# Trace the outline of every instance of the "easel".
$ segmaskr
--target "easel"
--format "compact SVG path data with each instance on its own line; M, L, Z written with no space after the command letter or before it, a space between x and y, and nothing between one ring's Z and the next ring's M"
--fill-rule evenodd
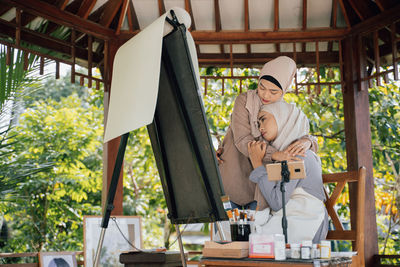
M191 156L195 155L195 162L186 169L187 175L194 173L199 176L195 182L205 191L199 190L200 194L194 194L208 205L200 206L201 211L193 215L197 221L204 222L215 221L225 219L226 215L223 210L222 202L218 207L216 200L222 192L219 180L206 178L210 176L214 178L219 176L215 159L209 160L214 155L205 116L197 90L185 95L181 92L187 92L186 88L198 88L196 79L178 79L174 76L176 71L184 72L187 78L194 73L193 67L189 68L174 68L170 57L179 58L184 64L192 66L189 48L186 42L186 29L184 25L179 23L172 9L171 11L172 20L168 18L165 19L176 29L164 37L160 77L165 84L165 90L159 90L158 100L167 98L176 103L188 103L189 107L185 106L177 106L173 109L175 113L171 112L160 112L160 114L174 115L174 118L185 120L182 124L178 126L178 132L164 131L167 127L161 128L160 123L166 121L170 122L169 117L160 119L156 112L161 106L157 105L153 123L148 125L148 131L159 170L162 170L160 174L169 209L172 214L169 218L176 229L179 243L182 265L187 266L180 232L179 224L188 223L193 216L187 214L178 218L177 213L177 208L172 180L169 175L170 170L164 171L168 166L167 158L175 158L176 150L167 150L165 144L172 143L158 138L166 136L173 139L180 135L185 141L182 151ZM122 135L120 144L107 198L107 201L101 226L102 228L95 258L95 267L99 264L100 253L113 206L113 202L121 169L129 133ZM197 123L195 128L187 123L193 119L188 114L194 105L199 112L193 120ZM208 138L209 146L201 146L196 143L196 138L204 139ZM197 173L197 167L200 163L201 174ZM165 68L165 61L169 63L170 68ZM165 102L162 102L161 109L166 107ZM160 92L165 92L164 96L160 97ZM205 167L213 165L215 169ZM169 103L167 111L171 111ZM191 209L187 204L184 208ZM177 175L176 169L171 168ZM180 145L183 139L179 139ZM220 230L224 240L223 234Z
M102 220L101 227L102 228L95 256L94 267L97 267L99 263L101 250L104 240L105 233L108 226L109 221L111 213L114 208L113 202L114 200L119 178L120 173L122 166L123 161L127 143L129 136L129 132L121 136L121 139L114 168L110 185L107 197L107 201L106 206ZM175 223L175 226L177 233L180 250L181 258L183 266L186 267L186 258L185 258L183 245L181 237L181 233L179 229L179 225Z

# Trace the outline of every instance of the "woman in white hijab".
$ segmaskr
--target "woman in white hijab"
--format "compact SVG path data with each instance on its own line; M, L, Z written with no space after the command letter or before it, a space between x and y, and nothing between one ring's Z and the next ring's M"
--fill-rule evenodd
M325 238L328 230L328 215L324 206L325 196L323 188L321 164L319 157L313 152L309 150L305 153L305 157L299 157L297 160L303 159L305 167L306 179L290 180L285 187L286 212L288 225L288 239L289 243L298 243L304 240L311 240L316 243ZM294 105L283 102L278 102L271 104L262 106L258 117L259 125L259 129L263 137L269 144L283 152L290 144L300 136L304 136L308 131L309 124L307 119L303 112ZM266 150L266 143L258 141L253 141L248 144L249 156L254 169L250 175L250 180L258 185L262 194L270 207L257 214L255 224L262 229L262 233L271 234L282 233L282 193L280 190L280 182L272 181L268 181L268 175L262 161ZM272 210L271 217L269 215L270 209Z
M253 169L249 160L247 145L250 141L258 140L262 137L257 126L257 115L262 105L283 101L283 96L290 86L297 69L294 61L287 56L281 56L265 64L260 72L258 88L255 90L249 90L237 96L231 118L231 122L224 139L222 146L217 152L217 156L225 194L229 196L233 206L248 209L255 209L257 204L258 195L255 193L256 185L248 179L250 173ZM283 151L279 152L272 146L267 146L264 162L269 162L272 160L294 160L296 155L304 155L305 151L309 149L317 151L318 146L315 138L305 133L305 135L296 140ZM259 203L261 209L266 207L264 203Z

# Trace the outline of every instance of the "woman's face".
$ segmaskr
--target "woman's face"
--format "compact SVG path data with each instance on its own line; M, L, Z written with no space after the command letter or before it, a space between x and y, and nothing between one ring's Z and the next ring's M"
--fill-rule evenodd
M278 127L275 118L272 114L265 111L260 111L258 115L258 121L259 129L263 138L268 141L272 141L276 138L278 131Z
M267 80L263 79L261 79L258 85L257 92L257 93L261 100L263 104L268 104L276 102L280 100L283 94L283 92L278 86L271 82Z

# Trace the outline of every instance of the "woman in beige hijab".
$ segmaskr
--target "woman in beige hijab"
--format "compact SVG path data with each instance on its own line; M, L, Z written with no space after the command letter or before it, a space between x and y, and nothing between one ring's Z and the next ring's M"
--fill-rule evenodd
M219 167L225 192L229 197L234 207L249 209L255 209L257 205L255 198L260 199L255 194L256 185L248 179L250 173L253 169L249 160L248 150L247 146L250 141L260 140L261 136L257 123L257 115L262 105L282 101L285 93L290 86L296 72L296 63L288 57L282 56L270 61L264 65L260 72L258 87L256 90L250 90L241 94L236 98L233 111L231 117L231 123L228 129L221 148L217 152L217 156L219 160ZM318 147L316 139L308 135L306 135L301 138L296 140L283 151L279 151L272 146L267 146L264 158L265 163L274 160L295 160L295 155L303 155L309 149L316 151ZM264 203L260 208L266 207Z

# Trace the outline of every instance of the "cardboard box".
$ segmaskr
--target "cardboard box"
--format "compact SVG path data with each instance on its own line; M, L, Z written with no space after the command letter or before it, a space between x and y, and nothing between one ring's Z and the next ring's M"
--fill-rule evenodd
M249 253L249 242L245 241L225 242L221 243L212 241L206 241L203 250L203 257L207 257L230 258L244 258L248 257Z

